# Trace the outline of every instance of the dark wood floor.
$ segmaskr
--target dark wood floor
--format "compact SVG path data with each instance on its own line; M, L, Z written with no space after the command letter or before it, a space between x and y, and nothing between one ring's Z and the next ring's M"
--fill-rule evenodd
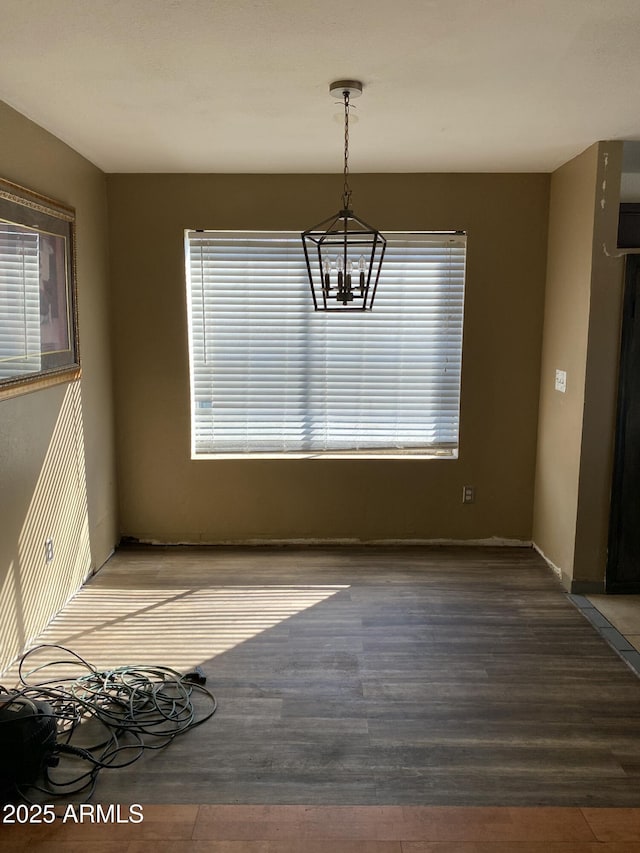
M534 550L519 548L435 548L213 549L136 549L120 551L68 606L42 639L67 645L102 667L145 661L186 669L200 663L220 704L211 721L127 769L102 772L94 800L100 802L358 805L640 806L640 682L569 601L555 577Z

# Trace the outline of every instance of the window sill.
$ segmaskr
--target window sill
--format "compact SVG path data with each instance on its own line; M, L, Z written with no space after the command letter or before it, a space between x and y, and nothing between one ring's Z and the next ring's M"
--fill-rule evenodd
M445 460L449 461L458 459L458 451L454 451L439 451L418 453L412 452L372 452L368 451L358 452L351 451L337 452L317 452L261 453L249 453L191 454L192 461L231 460L397 460Z

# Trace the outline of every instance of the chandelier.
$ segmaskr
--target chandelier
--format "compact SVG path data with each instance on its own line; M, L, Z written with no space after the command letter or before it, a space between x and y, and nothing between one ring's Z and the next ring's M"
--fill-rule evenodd
M380 232L356 216L351 208L351 190L349 186L349 118L350 100L362 94L362 82L353 80L340 80L330 84L330 94L344 101L344 176L342 210L301 234L315 311L367 310L372 309L387 241Z

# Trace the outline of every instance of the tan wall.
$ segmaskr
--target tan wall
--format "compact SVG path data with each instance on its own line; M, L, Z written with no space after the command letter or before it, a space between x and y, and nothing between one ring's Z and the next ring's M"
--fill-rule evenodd
M81 380L0 401L0 670L21 651L25 643L39 631L76 590L92 567L100 566L109 555L117 538L114 463L110 344L108 336L108 266L105 176L63 143L0 102L0 176L77 208L77 259L79 323L83 372ZM54 539L54 560L46 565L44 543L49 536Z
M183 232L186 228L303 229L339 207L341 181L338 176L111 175L108 180L114 308L114 350L121 533L154 541L240 541L254 539L481 539L496 537L530 541L535 458L549 179L547 175L354 175L353 182L355 211L384 230L423 229L465 229L469 232L461 423L460 460L190 460L187 329L184 275ZM476 485L476 504L461 504L462 484Z
M557 170L551 177L546 295L545 300L533 537L535 544L561 572L567 587L584 580L602 585L604 577L615 403L621 288L621 259L608 257L606 252L614 253L621 155L621 143L598 143ZM567 393L555 391L555 369L567 371Z

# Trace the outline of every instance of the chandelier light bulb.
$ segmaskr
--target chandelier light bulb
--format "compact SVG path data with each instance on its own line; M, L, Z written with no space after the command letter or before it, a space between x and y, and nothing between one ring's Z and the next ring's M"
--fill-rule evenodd
M330 289L331 273L331 260L329 257L325 257L323 261L323 289L327 294Z

